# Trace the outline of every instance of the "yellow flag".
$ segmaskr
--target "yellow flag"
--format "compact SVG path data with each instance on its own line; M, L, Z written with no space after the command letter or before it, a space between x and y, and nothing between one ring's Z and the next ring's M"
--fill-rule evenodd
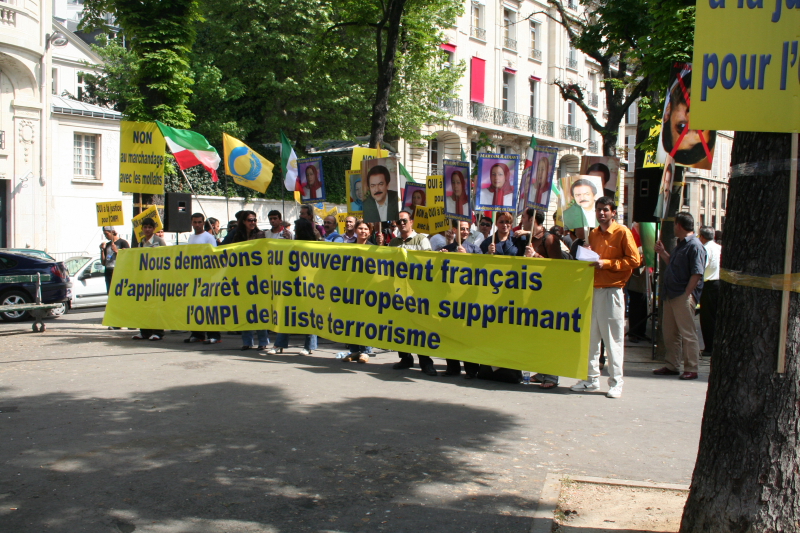
M232 176L236 184L264 193L272 180L274 164L257 153L238 139L223 133L224 162L227 174Z

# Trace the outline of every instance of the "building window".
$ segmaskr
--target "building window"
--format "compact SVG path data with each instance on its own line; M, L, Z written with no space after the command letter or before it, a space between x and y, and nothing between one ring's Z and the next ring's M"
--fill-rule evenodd
M433 139L428 141L428 175L438 175L439 148L437 139Z
M56 68L52 68L51 78L51 91L53 95L58 95L58 69Z
M77 78L77 99L82 100L83 95L85 91L85 87L84 74L82 73L78 73Z
M445 55L445 60L443 64L443 67L449 69L451 68L454 62L454 53L450 51L446 50L443 50L443 51Z
M720 208L724 210L727 210L727 189L723 188L722 187L721 194L721 203Z
M575 103L571 101L567 103L567 124L570 126L575 126L576 120L575 112L576 108Z
M700 217L700 224L701 226L705 226L706 224L706 219L705 214L701 214Z
M716 209L717 207L717 187L712 187L711 201L711 205L712 209Z
M514 111L514 93L513 89L514 75L504 71L503 75L502 98L502 111Z
M516 50L515 28L516 22L516 13L508 9L504 9L503 16L503 32L504 40L503 45L504 47L512 50Z
M541 59L541 52L539 48L538 43L539 24L535 22L530 22L530 57L536 59Z
M98 179L97 172L96 157L99 140L99 136L95 135L82 134L74 133L74 177L78 178L93 179Z
M530 116L535 118L537 115L537 101L538 85L538 81L531 79L530 82Z
M706 185L702 183L700 193L700 208L703 209L706 207Z
M683 206L690 206L690 193L691 189L689 183L685 183L683 189Z
M711 227L715 229L716 229L717 218L716 215L712 215L711 218Z
M471 19L471 36L485 42L486 36L483 20L483 5L476 2L472 2Z

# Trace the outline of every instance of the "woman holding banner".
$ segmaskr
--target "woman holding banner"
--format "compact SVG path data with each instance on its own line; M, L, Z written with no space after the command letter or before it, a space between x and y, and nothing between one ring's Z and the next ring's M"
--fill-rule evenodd
M372 353L372 347L352 344L347 345L349 351L340 353L345 357L340 358L344 362L350 362L367 363ZM372 231L369 225L362 220L357 220L355 228L356 236L356 240L355 244L368 245L375 245L371 240L371 235Z
M244 242L255 239L262 239L266 237L265 232L261 230L257 227L257 216L255 212L247 210L241 212L235 235L234 235L232 243ZM257 349L264 350L269 343L268 332L265 328L264 330L246 331L242 331L242 345L241 350L245 351L252 348L255 333L258 339L258 345Z
M304 218L300 218L295 221L295 240L320 241L322 239L310 221ZM278 353L283 353L283 349L288 347L289 337L289 333L278 333L273 347L266 351L266 355L274 355ZM304 334L304 347L300 350L299 354L304 356L309 355L317 348L318 343L318 339L317 335L309 334Z

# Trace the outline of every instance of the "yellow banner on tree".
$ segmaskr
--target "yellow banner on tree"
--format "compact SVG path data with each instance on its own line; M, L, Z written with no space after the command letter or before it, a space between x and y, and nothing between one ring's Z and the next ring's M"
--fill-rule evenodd
M696 16L691 103L691 126L693 130L726 130L772 132L800 132L800 64L798 46L800 39L800 6L794 0L778 0L766 5L761 1L748 1L745 6L742 0L698 0L696 8Z
M154 194L164 194L164 167L166 143L162 134L155 122L142 122L122 121L120 128L120 154L119 177L119 191L124 192Z
M141 226L142 221L146 218L152 218L156 224L155 232L161 231L164 227L156 206L150 206L138 215L132 218L133 229L138 243L141 242L144 238Z
M124 250L118 256L103 325L113 326L201 331L238 331L267 329L282 333L313 333L335 341L565 376L586 378L594 272L587 262L415 251L383 246L260 239L227 246L193 245Z
M110 202L98 202L96 206L98 221L98 226L113 226L124 225L123 208L122 201L112 201Z

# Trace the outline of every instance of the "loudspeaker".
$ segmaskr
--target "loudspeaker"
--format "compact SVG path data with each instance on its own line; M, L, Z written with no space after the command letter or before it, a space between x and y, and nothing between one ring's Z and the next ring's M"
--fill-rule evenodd
M165 193L164 220L164 231L174 233L188 232L192 231L191 221L192 209L191 195L186 193Z
M664 168L656 167L648 168L636 168L634 172L633 222L658 222L654 214L657 206L662 176Z

